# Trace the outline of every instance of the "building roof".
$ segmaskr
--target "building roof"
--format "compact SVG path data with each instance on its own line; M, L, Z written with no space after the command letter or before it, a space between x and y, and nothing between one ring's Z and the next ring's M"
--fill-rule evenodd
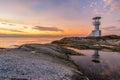
M98 16L96 17L91 18L94 20L99 19L100 19L102 18Z

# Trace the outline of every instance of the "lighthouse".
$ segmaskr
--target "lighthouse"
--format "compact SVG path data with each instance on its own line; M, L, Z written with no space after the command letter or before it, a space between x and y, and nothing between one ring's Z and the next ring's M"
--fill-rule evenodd
M93 24L95 28L94 27L94 31L93 29L91 33L89 36L96 37L100 37L101 35L101 29L100 31L99 27L101 23L100 21L101 17L96 17L92 18L93 20Z

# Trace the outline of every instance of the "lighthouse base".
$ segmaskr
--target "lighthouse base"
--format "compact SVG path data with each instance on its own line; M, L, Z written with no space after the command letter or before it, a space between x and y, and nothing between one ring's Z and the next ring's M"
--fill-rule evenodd
M89 36L94 37L100 37L101 35L101 30L93 30Z

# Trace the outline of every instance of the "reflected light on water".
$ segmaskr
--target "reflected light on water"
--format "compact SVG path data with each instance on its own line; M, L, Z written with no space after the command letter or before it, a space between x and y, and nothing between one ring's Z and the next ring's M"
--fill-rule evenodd
M23 44L28 44L32 43L43 44L52 42L52 41L60 39L61 38L0 38L0 48L13 48Z

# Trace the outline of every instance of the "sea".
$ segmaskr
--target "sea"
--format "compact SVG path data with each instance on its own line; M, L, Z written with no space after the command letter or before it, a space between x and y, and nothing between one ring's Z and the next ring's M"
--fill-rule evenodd
M14 37L16 38L12 37L1 37L0 40L0 48L14 48L24 44L45 44L53 42L51 41L59 40L62 38L60 37L51 37L53 38L47 37L42 38L40 37L33 37L35 38L30 37L24 38L26 37L16 37L18 38Z

